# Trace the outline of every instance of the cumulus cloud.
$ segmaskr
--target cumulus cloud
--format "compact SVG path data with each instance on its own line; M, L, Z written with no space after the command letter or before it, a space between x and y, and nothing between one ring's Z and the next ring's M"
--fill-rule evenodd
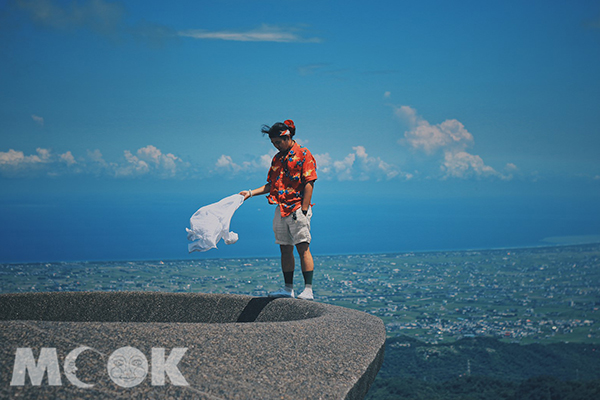
M128 178L151 177L163 179L174 179L204 176L221 176L226 177L266 175L276 150L245 161L236 161L231 155L222 154L216 161L211 169L202 172L172 153L165 153L155 146L148 145L135 151L125 150L120 157L108 160L99 149L90 150L79 156L69 151L54 153L50 149L38 148L35 153L28 155L23 152L12 149L0 153L0 176L9 177L24 177L90 175L118 178ZM352 152L337 160L328 153L314 155L317 163L319 178L326 180L353 181L401 179L411 179L412 175L402 171L395 165L375 156L369 154L364 146L352 146ZM459 162L449 160L448 171L452 169Z
M36 151L38 155L33 155L25 156L24 152L11 149L7 152L0 152L0 166L6 166L19 167L27 165L33 165L41 163L47 161L48 155L48 150L46 149L38 148Z
M450 119L438 124L432 124L417 114L416 110L408 106L394 107L395 115L405 121L409 127L402 138L397 141L401 144L407 145L413 149L437 158L441 152L440 167L442 178L474 178L494 177L506 180L511 179L517 168L514 164L510 163L505 166L506 173L497 172L493 167L486 165L481 157L466 151L474 145L474 137L465 127L462 123L455 119Z
M266 174L271 165L271 161L276 152L274 149L270 152L262 155L252 160L239 163L234 162L232 157L224 154L220 156L211 171L214 174L225 174L231 176L241 172L250 174L251 173L262 173Z
M116 176L127 176L142 175L148 173L150 170L149 164L142 160L141 160L136 156L129 151L127 149L124 153L125 159L128 162L118 167L115 172Z
M99 149L94 149L96 150L87 150L87 155L90 160L95 163L103 167L107 167L108 163L104 160L103 156Z
M420 149L430 154L441 148L450 148L463 150L473 144L473 135L467 131L462 123L454 119L445 121L440 124L433 125L421 117L416 114L416 110L408 106L402 106L395 109L396 115L408 122L410 129L404 133L404 139L399 140L401 143L405 142L415 149Z
M59 157L61 162L62 162L68 165L69 166L71 166L77 163L74 157L71 152L72 151L67 151L67 152L60 155Z
M164 154L154 146L150 145L138 150L137 154L140 159L145 160L150 164L162 171L169 176L175 176L179 167L188 165L178 157L171 153Z
M480 176L484 177L497 175L497 173L492 167L485 165L480 156L470 154L463 151L454 153L447 151L444 155L444 161L441 167L442 171L444 171L446 177L467 178L467 177Z
M352 148L353 151L341 159L335 159L328 153L318 154L314 154L317 166L317 171L319 179L344 181L357 180L386 180L396 178L410 179L412 175L404 173L395 165L385 162L379 157L375 157L368 155L364 146L356 146ZM253 160L239 163L234 161L232 157L224 154L220 156L214 165L212 173L232 176L240 173L249 174L253 173L266 174L271 164L272 159L276 151L272 151L271 153L263 155Z
M333 163L333 168L337 179L342 181L347 180L353 180L353 169L356 158L356 154L350 152L344 159L335 161Z
M127 162L118 166L115 172L116 176L134 176L145 175L151 173L164 178L175 177L179 170L187 168L189 165L176 156L170 153L165 154L155 146L149 145L148 146L138 149L135 155L128 150L124 151L124 155Z
M32 173L36 173L44 168L46 164L53 162L50 150L42 148L36 148L36 154L26 155L22 151L18 151L11 149L6 152L0 152L0 174L4 176L26 176Z
M170 153L164 153L154 146L150 145L137 150L135 154L128 150L123 151L123 159L107 163L99 149L88 150L86 156L76 158L70 150L60 154L54 154L50 149L38 148L36 154L26 155L21 151L11 149L6 152L0 152L0 174L9 177L17 177L28 176L33 177L42 175L55 176L74 174L87 174L117 177L134 177L146 175L164 178L184 177L190 167L189 163Z
M215 165L215 167L219 170L229 170L233 172L241 171L242 167L241 166L233 162L232 157L227 155L221 155L217 161Z
M338 160L333 160L329 153L321 154L315 154L315 158L317 162L318 172L323 174L325 179L333 179L342 181L355 180L368 180L372 179L381 180L389 180L397 177L399 178L410 179L412 175L402 172L399 168L392 164L385 162L379 157L368 156L365 146L358 146L352 147L353 152Z

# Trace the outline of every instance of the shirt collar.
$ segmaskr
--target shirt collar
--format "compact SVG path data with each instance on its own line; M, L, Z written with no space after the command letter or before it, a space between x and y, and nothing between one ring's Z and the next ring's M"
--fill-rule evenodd
M276 155L280 158L283 158L288 155L290 151L295 149L295 148L299 146L297 142L293 141L293 143L291 147L287 150L284 152L280 152Z

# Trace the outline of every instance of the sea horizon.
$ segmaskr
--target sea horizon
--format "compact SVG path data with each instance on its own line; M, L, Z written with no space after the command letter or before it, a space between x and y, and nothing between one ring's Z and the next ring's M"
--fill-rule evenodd
M345 252L335 253L313 253L314 258L325 257L376 255L417 254L454 252L458 253L469 252L539 249L561 247L582 246L600 244L600 235L585 235L582 236L549 237L541 241L545 243L533 244L526 244L518 246L477 247L467 248L428 249L410 250L386 251ZM256 259L279 259L279 255L264 255L216 256L212 257L208 256L209 252L215 249L202 253L195 252L188 254L188 258L171 258L167 257L159 258L103 259L54 260L32 261L1 261L0 265L45 264L96 263L108 262L112 263L121 262L178 262L210 260L233 260ZM202 257L193 257L194 254L203 255ZM553 242L549 240L564 240L560 242ZM223 245L222 241L219 245ZM589 238L589 240L582 239Z

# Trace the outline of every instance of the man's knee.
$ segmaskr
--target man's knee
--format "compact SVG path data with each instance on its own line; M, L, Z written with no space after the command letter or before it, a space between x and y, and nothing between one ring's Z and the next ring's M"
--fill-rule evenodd
M310 252L309 247L309 243L307 242L304 242L297 244L296 247L299 255L301 255L305 253Z
M290 254L293 255L293 252L294 246L290 245L280 245L280 251L282 255L287 255L289 256Z

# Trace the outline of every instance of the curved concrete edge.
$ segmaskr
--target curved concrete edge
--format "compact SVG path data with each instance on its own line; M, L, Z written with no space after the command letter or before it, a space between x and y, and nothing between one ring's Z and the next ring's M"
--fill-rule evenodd
M348 393L345 398L347 400L362 400L366 395L377 375L383 363L384 357L385 343L384 343L369 366L365 372L358 380L352 388Z
M40 293L16 293L0 295L0 320L23 320L89 322L171 322L204 323L259 322L276 322L298 320L318 317L324 313L324 309L318 303L300 302L289 303L273 302L272 298L262 298L239 295L174 293L166 292L42 292Z
M75 294L55 293L16 295L0 295L0 388L0 397L53 398L188 398L214 400L226 399L363 399L382 364L386 334L383 323L379 318L358 311L336 306L293 299L270 299L236 295L213 295L148 292L80 292ZM187 381L188 386L176 386L166 376L164 385L155 385L150 378L152 370L143 382L134 387L124 388L116 384L107 372L107 362L112 353L125 346L134 347L147 356L150 368L154 368L150 356L155 348L164 348L167 354L175 348L188 349L176 366ZM62 375L62 385L50 387L46 376L40 386L32 386L29 377L24 386L10 386L16 351L18 347L32 349L35 358L43 347L56 349ZM176 322L127 322L93 321L93 316L126 316L123 310L135 310L140 304L159 305L163 313L145 311L135 317L169 317ZM70 350L86 345L94 350L82 352L77 361L77 375L82 381L95 384L91 389L78 388L65 377L63 363ZM66 314L78 309L77 299L89 310L77 315L87 318L82 322L75 322ZM35 295L44 299L44 305L33 313L44 318L27 319L28 307L36 307ZM186 322L186 314L193 314L196 321L210 315L209 322ZM56 321L50 316L63 316L62 320ZM215 310L210 307L220 307L228 310ZM91 303L96 309L88 309Z

